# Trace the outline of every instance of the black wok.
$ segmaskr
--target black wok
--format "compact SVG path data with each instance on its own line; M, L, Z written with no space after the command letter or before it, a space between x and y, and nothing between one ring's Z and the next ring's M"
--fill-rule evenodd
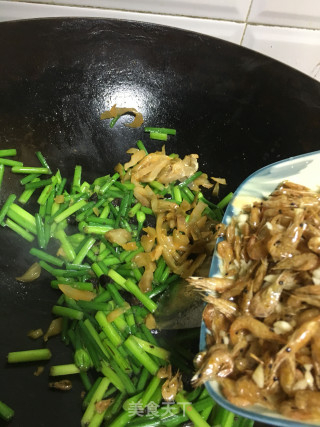
M113 105L133 107L142 112L147 125L177 128L177 137L170 139L166 150L182 154L199 152L201 169L211 175L226 177L228 184L226 192L232 191L245 177L258 168L280 159L318 149L320 138L320 85L310 78L271 59L235 45L203 35L150 24L99 19L44 19L0 24L0 148L17 148L20 160L29 165L36 165L34 151L41 150L54 170L59 167L63 175L71 178L75 164L82 164L85 180L110 172L115 164L127 158L126 150L142 138L151 150L159 148L160 143L148 141L142 129L128 129L121 118L112 130L106 121L100 121L99 114ZM16 414L11 426L78 426L81 414L80 405L81 384L76 382L70 393L54 392L48 389L48 363L44 374L39 377L32 375L37 365L9 366L5 363L7 352L40 346L25 336L30 329L47 326L51 318L50 310L58 295L50 286L46 275L33 283L24 285L14 280L34 261L28 253L29 245L4 227L0 229L0 398L14 408ZM18 180L7 167L0 195L1 205L10 193L21 194ZM70 360L70 353L57 338L48 343L54 354L51 364L66 363Z

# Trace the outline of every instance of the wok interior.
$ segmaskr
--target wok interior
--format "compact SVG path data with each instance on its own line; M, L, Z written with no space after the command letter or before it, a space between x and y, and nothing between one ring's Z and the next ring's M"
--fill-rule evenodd
M36 164L34 152L39 150L45 155L53 170L60 169L64 177L71 178L75 164L82 164L84 179L89 181L112 171L116 164L127 159L126 150L142 138L150 151L161 149L161 143L149 140L141 129L129 129L123 125L125 118L121 118L111 130L108 121L100 121L100 113L114 105L137 108L143 114L146 125L177 128L177 136L165 145L169 153L177 152L181 155L198 152L200 169L212 176L221 176L227 179L226 193L234 190L243 179L255 170L271 162L318 149L320 126L318 118L320 87L318 83L298 72L268 58L227 42L194 33L148 24L111 20L64 18L1 23L0 28L2 66L0 70L0 148L17 148L18 159L29 165ZM4 228L1 232L0 266L1 305L0 324L1 344L0 348L1 374L4 396L17 410L13 425L33 425L36 416L38 426L77 425L80 418L80 398L81 385L76 383L71 394L48 391L47 373L37 378L33 374L37 365L6 367L6 354L10 351L32 348L39 345L26 337L28 331L39 327L46 328L51 318L50 310L58 295L50 287L48 274L35 282L23 285L15 280L34 261L29 254L29 245ZM19 180L6 168L0 199L1 205L11 193L21 194ZM52 364L65 363L71 353L56 339L49 344L53 352Z

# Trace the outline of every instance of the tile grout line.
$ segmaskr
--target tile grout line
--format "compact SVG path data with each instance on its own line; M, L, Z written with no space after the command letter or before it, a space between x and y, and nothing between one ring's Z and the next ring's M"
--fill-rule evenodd
M253 0L251 0L248 10L248 12L245 20L245 24L241 39L239 44L241 45L239 46L242 46L246 31L248 24L248 20L251 10L253 2Z
M254 26L274 27L281 28L287 28L299 30L305 30L316 31L320 31L320 28L313 27L299 26L289 25L281 24L277 24L252 22L248 22L247 25Z

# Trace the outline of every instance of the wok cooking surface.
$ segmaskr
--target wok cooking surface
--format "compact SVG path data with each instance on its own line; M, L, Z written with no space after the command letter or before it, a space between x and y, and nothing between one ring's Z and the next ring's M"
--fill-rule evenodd
M141 129L130 129L122 125L128 118L121 118L113 128L99 118L101 113L116 103L120 107L133 107L142 113L147 126L163 126L177 129L177 136L169 140L165 147L169 153L176 152L180 155L198 153L200 169L212 176L226 177L228 185L221 196L235 189L242 180L256 169L281 159L319 149L320 136L320 85L306 76L271 59L241 47L203 35L151 24L99 19L61 18L0 23L0 148L17 148L17 159L28 165L37 165L34 152L40 150L47 159L53 171L59 168L63 176L71 179L76 163L83 166L83 179L88 180L112 172L115 165L128 159L125 151L142 138L150 151L160 149L161 143L149 140ZM75 380L72 392L56 392L48 389L48 365L71 362L71 354L58 338L51 339L48 345L54 356L45 366L45 371L39 378L32 375L38 364L11 366L6 365L6 356L9 351L39 348L40 344L25 336L30 329L47 328L51 319L50 311L59 294L49 287L49 275L43 274L39 280L28 284L17 283L15 277L21 275L34 260L29 254L30 246L8 229L2 228L0 234L0 371L1 381L0 398L16 410L11 426L78 426L81 415L80 394L83 386ZM1 206L10 193L21 194L19 179L6 168L0 195Z

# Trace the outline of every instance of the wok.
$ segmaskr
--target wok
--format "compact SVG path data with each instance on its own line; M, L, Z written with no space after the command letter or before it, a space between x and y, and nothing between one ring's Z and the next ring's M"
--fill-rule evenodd
M60 18L0 23L0 148L17 148L21 161L28 165L36 165L34 151L41 150L54 170L59 168L64 176L71 178L75 164L82 164L84 179L88 180L110 172L116 163L127 160L126 150L142 138L151 152L161 146L158 142L147 141L142 128L130 129L123 125L123 118L111 129L107 121L100 121L99 114L113 105L132 107L143 113L146 125L177 128L177 136L167 143L167 152L198 153L201 169L210 175L226 177L228 185L221 196L234 189L249 174L260 167L280 159L318 149L320 138L320 85L314 80L267 57L230 43L195 33L144 23L99 19ZM14 280L34 261L28 253L29 245L5 228L1 228L0 237L0 375L1 381L0 398L15 409L16 414L11 426L78 426L81 414L80 403L81 384L76 382L70 393L54 392L48 389L48 363L43 375L36 377L32 375L37 365L7 366L6 359L7 352L37 347L26 335L29 330L41 327L45 329L51 319L50 311L57 298L57 292L51 289L45 274L37 281L24 285ZM0 194L1 205L10 193L20 194L19 180L7 168ZM54 354L50 364L67 363L71 354L57 338L48 343Z

